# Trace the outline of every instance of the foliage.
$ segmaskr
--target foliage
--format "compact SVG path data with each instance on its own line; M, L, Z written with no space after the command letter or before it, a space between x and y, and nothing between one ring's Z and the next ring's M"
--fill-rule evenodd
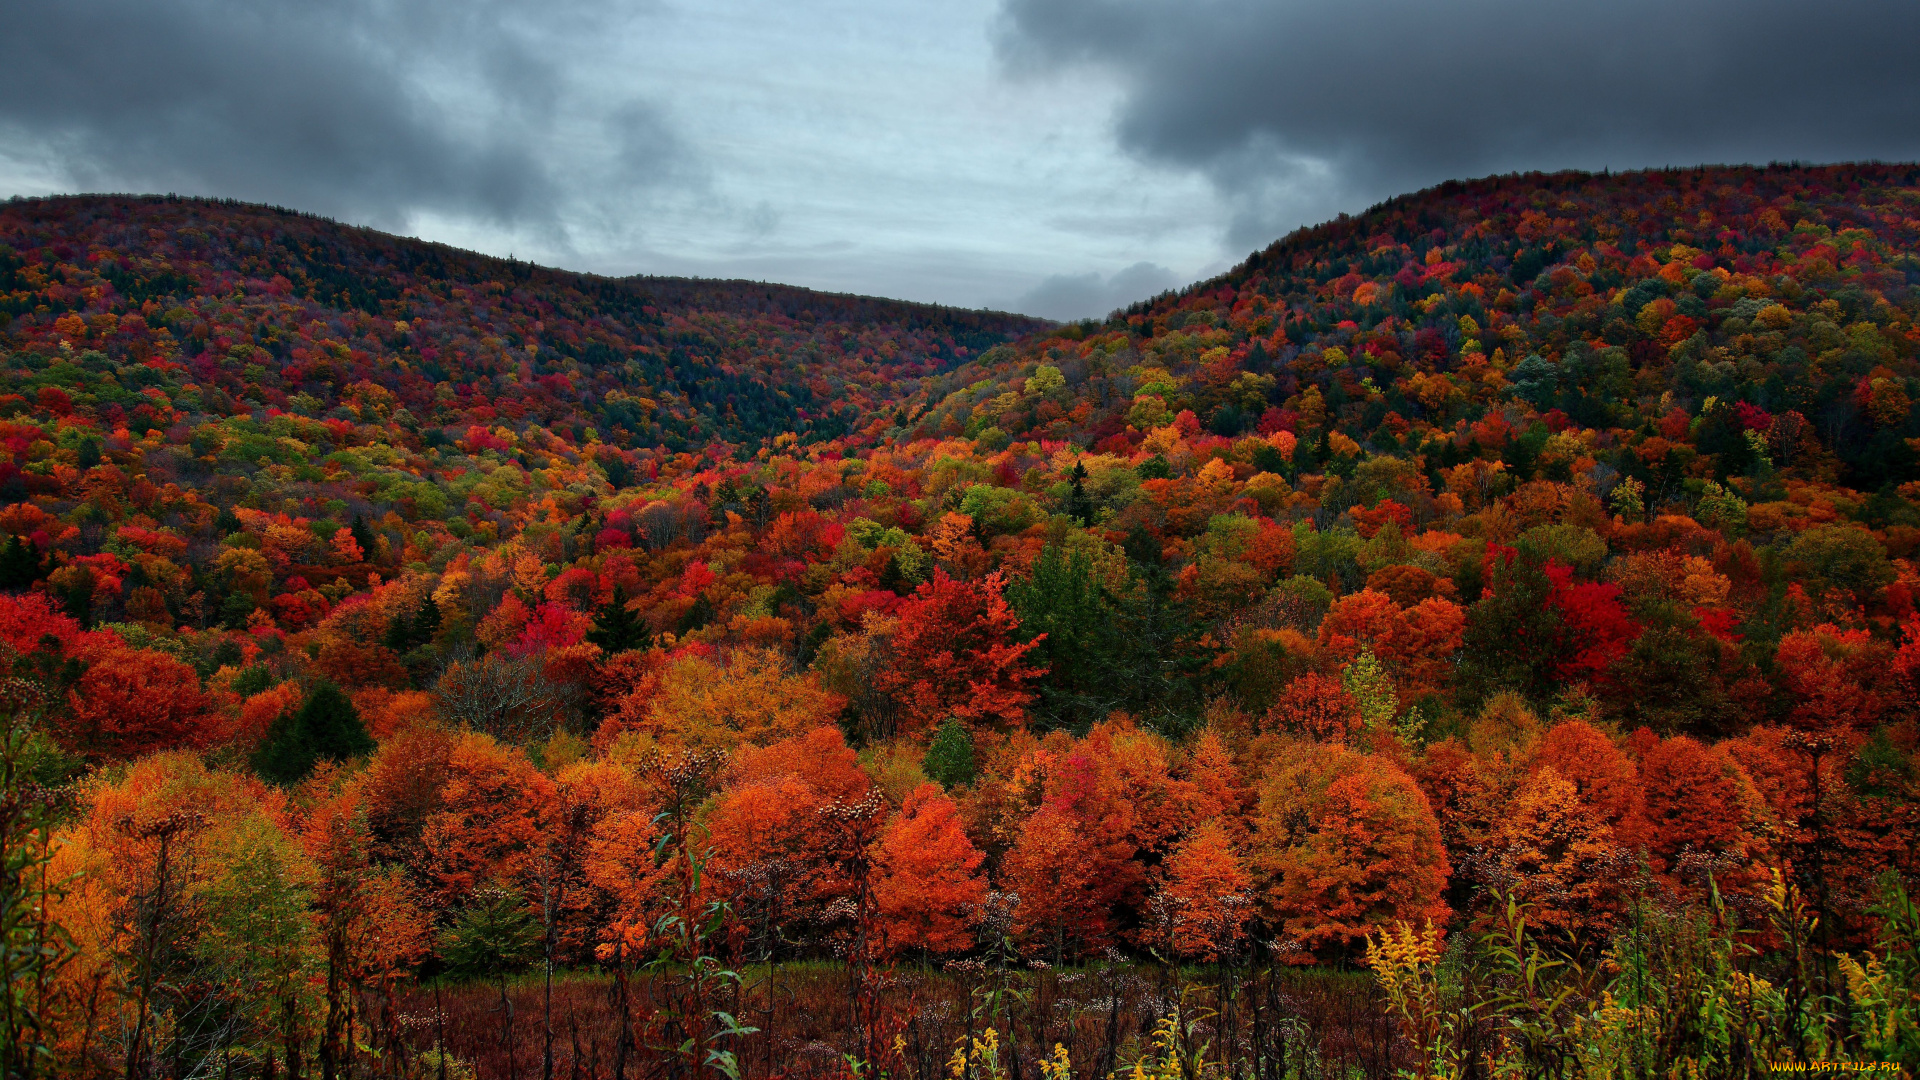
M499 981L531 965L538 952L540 931L524 897L508 889L481 889L442 935L436 949L450 968L463 975Z
M298 710L282 713L268 732L254 760L255 769L267 778L286 785L304 778L319 761L340 762L369 752L375 747L350 699L336 684L324 680L316 681Z
M1434 188L1283 239L1220 277L1072 326L741 283L591 278L465 254L263 208L180 199L20 199L0 215L0 661L43 702L15 756L8 888L49 913L9 956L59 956L37 994L49 1072L351 1071L362 1042L399 1070L414 1031L392 1006L414 974L505 970L468 947L542 958L541 1068L563 1055L567 968L605 971L612 1058L671 1057L682 1075L746 1068L743 1001L770 1002L796 962L843 962L836 1030L805 1036L890 1076L953 1047L954 1030L907 1052L927 1017L891 997L893 957L991 965L999 1066L1023 1072L1050 1051L1045 966L1151 956L1210 965L1220 986L1154 1050L1152 1026L1068 1057L1084 1069L1220 1070L1248 1046L1302 1075L1286 1025L1214 1038L1255 994L1305 994L1281 968L1374 957L1393 977L1343 1046L1382 1046L1371 1072L1736 1074L1760 1061L1869 1051L1911 1059L1911 917L1877 882L1908 873L1920 808L1913 705L1920 666L1920 340L1912 166L1868 165L1501 177ZM1106 1001L1147 1000L1120 967L1099 967ZM511 1017L486 1069L521 1069ZM1124 1028L1089 1005L1058 1031ZM1169 974L1141 1015L1158 1024L1176 997Z
M64 888L64 882L49 876L55 808L31 775L29 729L18 716L9 716L0 738L0 853L0 972L6 988L0 1009L0 1038L4 1039L4 1066L7 1076L29 1077L50 1073L57 1030L51 989L61 968L72 960L70 939L59 924L49 919L49 900ZM22 685L14 682L7 690L17 699L9 704L22 712L31 700L20 700Z
M941 725L928 746L923 766L928 777L945 788L963 787L971 783L977 775L972 738L965 727L956 718L948 718Z

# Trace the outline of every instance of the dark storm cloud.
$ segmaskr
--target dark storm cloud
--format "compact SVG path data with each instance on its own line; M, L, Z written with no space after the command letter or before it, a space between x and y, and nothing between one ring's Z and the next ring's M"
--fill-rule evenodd
M1185 283L1168 268L1142 261L1105 277L1095 272L1073 275L1052 275L1010 303L999 305L1007 309L1058 320L1068 320L1103 316L1116 309Z
M267 200L390 226L424 210L534 227L551 223L565 177L557 175L550 143L565 114L569 87L547 35L591 33L591 18L558 2L525 12L503 1L442 4L396 0L14 0L0 35L0 136L17 147L28 144L85 190L173 190ZM659 163L680 151L664 121L641 105L627 105L616 122L620 163L652 162L642 175L659 173Z
M1322 0L1314 3L1214 0L1005 0L999 34L1001 57L1014 70L1033 71L1076 62L1111 70L1126 90L1116 127L1123 146L1146 159L1203 168L1236 209L1230 240L1243 247L1264 243L1294 224L1443 180L1517 169L1920 157L1920 4L1909 0L1686 0L1568 4L1537 0Z

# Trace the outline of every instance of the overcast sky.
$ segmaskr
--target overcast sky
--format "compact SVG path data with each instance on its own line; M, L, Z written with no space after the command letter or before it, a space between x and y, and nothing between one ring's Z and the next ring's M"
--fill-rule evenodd
M1618 0L1605 4L1520 0L942 0L661 0L657 2L465 0L12 0L0 46L0 195L87 191L183 192L273 202L408 234L582 270L742 277L1067 318L1094 314L1225 268L1288 230L1443 180L1515 169L1920 157L1920 4L1910 0Z

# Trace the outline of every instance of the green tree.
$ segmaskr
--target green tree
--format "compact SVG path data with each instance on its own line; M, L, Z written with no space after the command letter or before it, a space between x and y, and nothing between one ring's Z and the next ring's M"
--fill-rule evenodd
M290 1074L298 1074L305 1015L312 1010L312 977L320 956L312 918L312 870L288 840L261 817L244 821L215 841L225 849L223 870L209 885L202 896L207 912L206 930L194 943L200 959L225 975L234 991L236 1014L263 1043L276 1033Z
M89 571L75 575L70 582L55 591L71 615L86 629L92 629L94 625L93 608L95 581L93 574Z
M382 643L396 654L405 654L414 648L431 644L440 626L441 614L437 604L429 594L418 609L410 617L404 613L395 615L389 624Z
M411 620L403 614L396 616L390 621L382 642L385 647L397 654L405 653L411 645Z
M1066 513L1083 527L1092 525L1097 507L1093 500L1087 493L1084 484L1089 475L1083 461L1077 460L1069 475L1070 489L1066 505Z
M1783 548L1783 558L1815 592L1842 590L1852 593L1858 602L1866 602L1875 591L1893 582L1898 576L1888 560L1884 546L1865 528L1852 525L1817 525L1799 533Z
M464 976L501 982L509 976L530 966L540 955L544 933L525 898L515 890L491 887L477 890L471 902L440 936L437 951L452 972Z
M275 685L275 680L271 669L265 663L256 663L240 670L229 683L229 688L236 694L245 697L265 691Z
M1539 558L1524 550L1516 554L1494 555L1490 595L1470 606L1465 630L1461 672L1462 686L1479 697L1503 689L1516 689L1533 700L1544 701L1551 696L1561 636L1560 617L1550 602L1553 587Z
M1312 576L1342 592L1355 591L1363 585L1366 574L1359 561L1365 543L1353 528L1337 527L1323 531L1314 529L1308 522L1302 521L1294 525L1295 553L1292 572L1298 576Z
M626 651L647 648L651 642L651 635L641 620L628 606L624 590L616 584L608 602L595 609L593 626L585 636L585 640L600 647L607 656Z
M374 745L348 695L331 681L317 680L300 709L275 721L254 760L256 771L269 780L289 785L305 777L319 760L343 761L374 749Z
M544 935L539 920L535 917L524 897L516 891L494 887L476 891L473 901L440 937L438 953L455 974L492 981L497 988L505 1021L501 1026L503 1043L507 1048L510 1068L512 1063L513 1006L507 992L508 977L529 967L541 954Z
M441 613L437 604L432 596L428 595L414 615L409 633L410 643L415 646L431 644L441 625Z
M1530 354L1513 367L1508 376L1515 396L1533 404L1536 408L1545 409L1551 407L1560 390L1560 367L1537 354Z
M1358 702L1363 724L1369 730L1383 729L1392 725L1398 712L1398 699L1391 679L1370 649L1362 648L1359 654L1342 669L1341 680L1343 689Z
M0 553L0 588L9 589L23 588L31 584L41 576L41 568L39 556L30 542L24 542L19 535L11 535Z
M64 930L47 919L48 901L59 892L62 884L49 878L56 804L44 795L34 777L36 761L29 726L18 715L8 716L0 736L0 988L0 1075L29 1078L45 1074L51 1057L48 1003L51 978L73 953ZM18 680L9 680L9 686L21 686Z
M1009 584L1006 595L1020 617L1020 632L1027 641L1046 634L1032 655L1049 665L1049 677L1039 687L1038 711L1055 727L1085 727L1119 708L1165 707L1185 686L1184 677L1190 670L1184 645L1192 630L1184 610L1171 595L1172 579L1156 564L1130 565L1118 587L1108 588L1087 551L1066 552L1061 545L1047 545L1029 577ZM1137 545L1143 554L1158 543Z
M948 789L970 784L977 775L972 740L965 726L950 716L941 725L927 751L921 767L928 777Z

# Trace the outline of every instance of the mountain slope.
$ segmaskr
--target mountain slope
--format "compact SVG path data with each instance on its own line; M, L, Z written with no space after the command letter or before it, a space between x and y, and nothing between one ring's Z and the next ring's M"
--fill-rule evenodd
M425 643L401 633L391 650L421 690L449 655L515 641L546 608L567 641L618 592L639 633L676 648L765 645L832 674L859 725L909 706L868 697L894 614L941 573L973 590L1002 579L1050 677L1046 690L1001 696L1048 725L1082 725L1115 708L1189 724L1210 694L1265 709L1276 672L1332 654L1300 653L1332 604L1357 596L1478 609L1497 553L1529 545L1595 590L1647 568L1624 558L1660 550L1713 587L1637 614L1692 651L1686 665L1622 677L1630 633L1520 664L1530 694L1575 670L1601 688L1667 686L1611 704L1661 729L1712 731L1732 722L1782 636L1812 618L1887 636L1914 611L1920 435L1920 196L1911 165L1507 177L1445 186L1286 238L1229 274L1095 321L1010 336L1031 321L733 283L605 281L485 259L256 208L146 200L59 200L5 207L7 329L0 425L0 582L49 591L83 618L141 625L209 658L235 639L322 648L367 609L411 617L427 590L446 599L446 622ZM1421 662L1405 693L1467 706L1511 681L1497 656L1470 663L1457 651ZM1302 635L1284 663L1265 653L1283 627ZM1071 570L1042 561L1048 549L1092 560Z
M1186 409L1219 436L1285 429L1302 433L1309 467L1326 459L1326 434L1338 432L1370 451L1405 455L1438 438L1473 456L1460 432L1493 412L1539 413L1550 427L1636 428L1681 405L1714 399L1772 415L1798 413L1849 483L1870 489L1915 478L1916 457L1906 440L1920 435L1920 422L1885 395L1916 392L1914 286L1920 283L1920 202L1913 165L1697 169L1606 175L1509 176L1445 185L1288 236L1217 279L985 355L935 381L917 432L1068 438L1117 450L1137 446L1146 430ZM1736 471L1748 460L1743 441L1711 433L1705 450ZM1034 396L1025 381L1042 362L1064 374L1064 391Z
M390 394L409 422L426 427L534 423L597 431L604 439L681 449L719 442L753 444L790 430L806 441L845 435L887 406L891 387L943 369L982 349L1045 324L1031 319L751 283L658 278L607 279L505 261L260 206L157 198L83 197L13 201L0 207L0 320L12 316L11 339L20 346L68 342L76 350L96 349L114 363L147 364L153 385L170 392L190 381L205 412L227 415L263 405L318 417L333 412L364 383ZM72 388L96 399L110 423L143 404L99 381Z
M1279 969L1318 961L1421 984L1440 948L1496 971L1525 947L1550 1003L1619 1002L1621 1008L1525 1010L1534 1038L1461 1048L1515 1074L1567 1061L1687 1062L1700 1076L1823 1052L1891 1060L1917 1037L1893 986L1918 947L1905 896L1920 828L1919 168L1874 166L1513 177L1442 187L1286 239L1226 276L1095 321L992 344L1019 321L727 283L606 282L503 264L247 208L101 202L6 209L13 328L0 339L0 656L14 707L1 781L57 943L45 949L54 1073L105 1074L140 1056L126 1019L156 1033L152 1053L208 1073L261 1052L349 1063L335 1022L366 989L371 1041L473 1076L508 1076L554 1026L527 985L519 1037L499 1027L504 977L421 992L407 977L495 973L543 935L551 963L620 980L636 954L816 962L737 991L762 1033L707 1030L745 1068L835 1071L911 1014L917 1059L974 1038L974 1014L915 1004L968 998L980 959L930 972L931 955L1034 959L1003 976L1084 1004L1063 964L1152 957L1166 975L1098 1030L1028 1022L1028 1059L1112 1063L1151 1041L1179 960L1267 967L1229 1047L1383 1071L1393 1041L1426 1054L1432 1031L1392 1031L1391 995ZM621 1055L696 1014L575 981L566 1023ZM791 1003L851 987L873 1008L838 1032ZM1801 1009L1832 989L1807 974L1867 947L1845 1009ZM181 947L130 949L115 896L140 902L142 940ZM861 974L919 957L912 991ZM1497 978L1461 1008L1514 1006ZM463 1022L415 1027L448 996ZM1580 965L1623 949L1618 980ZM712 901L701 927L663 921Z

